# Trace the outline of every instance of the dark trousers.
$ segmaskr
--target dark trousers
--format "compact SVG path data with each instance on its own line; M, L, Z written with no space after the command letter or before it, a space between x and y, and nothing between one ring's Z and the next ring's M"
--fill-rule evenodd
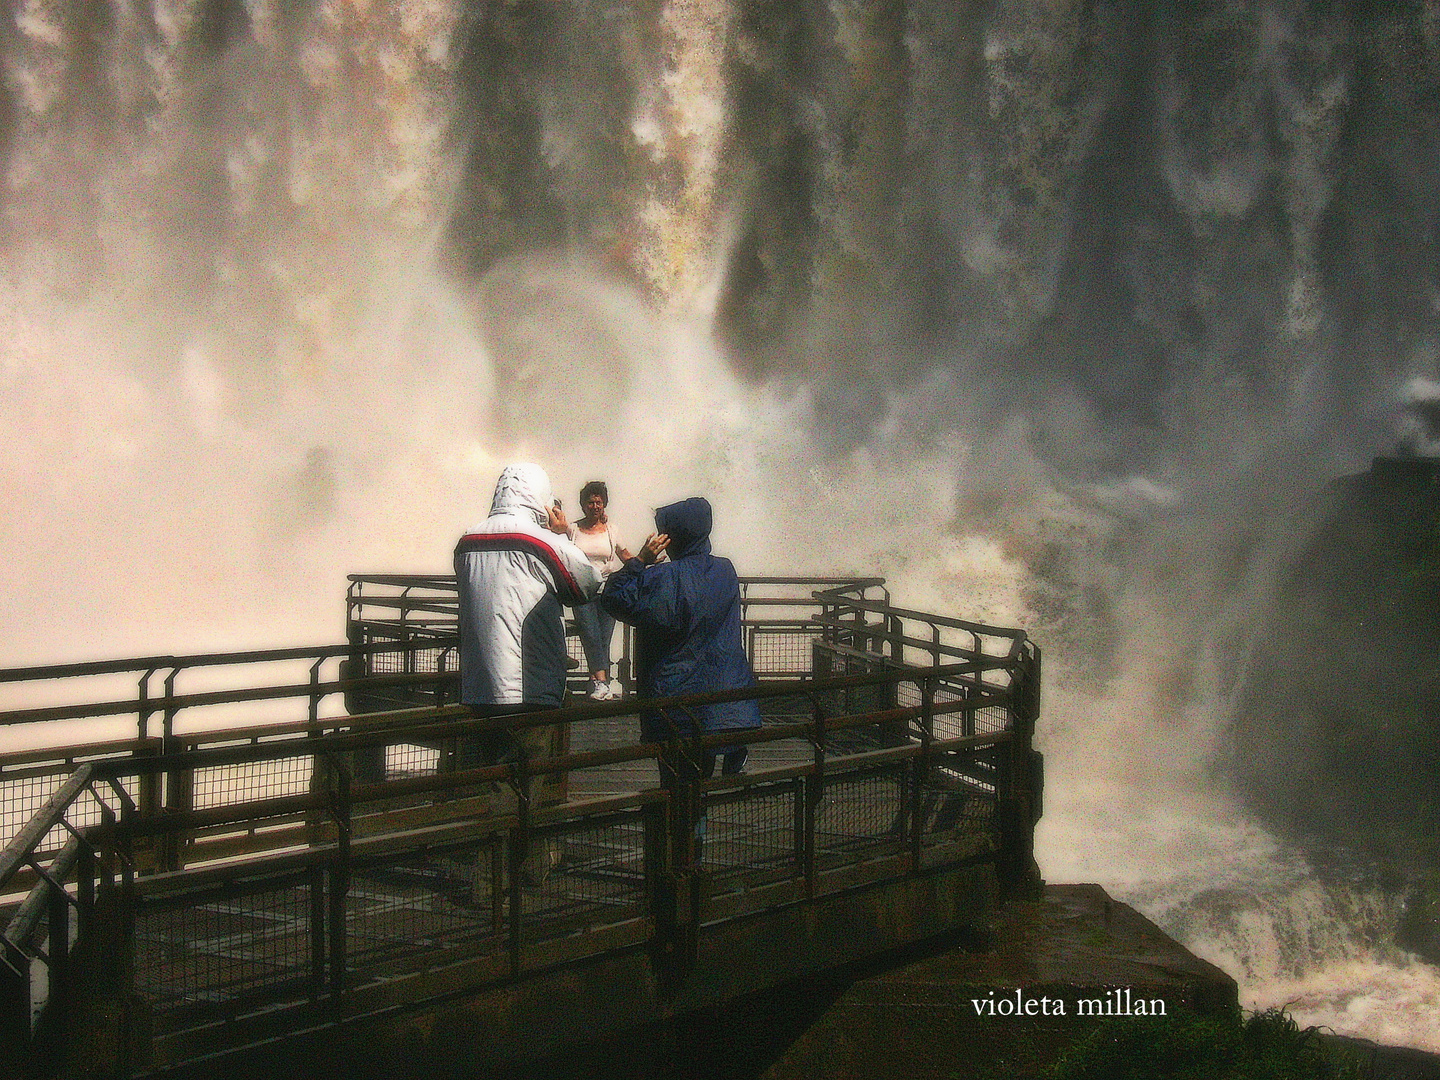
M549 749L551 728L547 726L516 731L504 729L477 735L462 736L458 739L456 767L461 770L514 762L525 759L551 756ZM546 706L531 704L506 704L502 705L474 705L470 707L476 717L497 717L526 714L544 710Z
M692 782L697 779L708 779L714 777L718 763L721 776L740 774L748 757L748 747L742 746L700 751L698 762L690 755L682 755L677 767L664 757L659 761L661 785L669 789L675 788L680 781Z

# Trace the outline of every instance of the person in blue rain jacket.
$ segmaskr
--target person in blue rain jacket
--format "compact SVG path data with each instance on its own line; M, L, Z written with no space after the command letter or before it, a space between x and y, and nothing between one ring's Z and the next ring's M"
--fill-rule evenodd
M662 507L655 514L656 531L639 551L610 576L598 601L606 612L635 627L638 696L643 699L749 687L756 683L743 647L739 582L731 561L711 554L712 509L707 499L696 497ZM641 710L642 734L647 742L761 726L758 702L751 700L706 705L686 710ZM697 766L701 775L712 776L719 756L722 776L739 773L748 753L742 746L705 753ZM658 561L663 551L669 561ZM691 713L701 728L697 733Z

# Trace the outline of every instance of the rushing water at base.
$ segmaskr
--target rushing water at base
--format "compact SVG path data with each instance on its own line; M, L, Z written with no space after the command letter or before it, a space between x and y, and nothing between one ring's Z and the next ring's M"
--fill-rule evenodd
M716 504L716 544L747 573L879 573L902 604L1031 628L1047 652L1042 742L1050 763L1039 857L1052 880L1097 880L1241 980L1247 1004L1289 1003L1301 1022L1440 1051L1440 975L1390 945L1398 898L1367 879L1322 874L1238 809L1211 768L1262 599L1303 528L1308 491L1404 437L1421 450L1432 435L1400 406L1440 382L1434 137L1440 25L1431 6L1202 5L1183 27L1163 4L1033 3L510 3L206 0L94 3L23 0L0 26L0 243L1 647L7 664L339 639L345 572L445 570L451 541L483 512L496 469L518 456L544 461L562 493L604 476L620 529L638 543L653 505L701 491Z
M1203 747L1197 755L1193 730L1174 730L1156 737L1134 722L1135 702L1073 697L1063 691L1050 695L1049 722L1041 740L1047 752L1046 808L1036 839L1042 869L1051 879L1095 881L1148 916L1175 938L1237 979L1246 1008L1286 1007L1301 1026L1314 1025L1381 1043L1440 1051L1440 971L1394 944L1410 883L1358 859L1350 865L1321 867L1301 846L1277 840L1206 773Z

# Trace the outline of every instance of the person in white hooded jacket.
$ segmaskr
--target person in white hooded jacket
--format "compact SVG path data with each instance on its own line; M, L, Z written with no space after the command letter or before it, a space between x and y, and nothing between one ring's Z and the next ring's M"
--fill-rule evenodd
M564 699L567 659L562 605L588 604L600 590L601 580L589 558L567 536L568 521L553 499L550 481L544 469L532 462L508 465L500 475L487 519L459 540L454 558L459 600L461 701L480 715L498 715L561 707ZM533 736L517 741L504 736L483 738L470 749L479 751L479 763L462 751L462 766L503 760L517 752L543 754L558 748L542 745L550 741L547 729L532 729Z

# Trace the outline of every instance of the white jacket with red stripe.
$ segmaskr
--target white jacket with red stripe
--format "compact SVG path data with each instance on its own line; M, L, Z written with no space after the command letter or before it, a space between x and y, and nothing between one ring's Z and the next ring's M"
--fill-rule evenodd
M599 591L601 580L587 557L572 541L545 528L552 491L547 474L536 464L509 465L501 474L487 520L460 540L454 555L459 598L461 701L470 705L537 705L558 707L563 701L567 658L562 606L588 603Z

